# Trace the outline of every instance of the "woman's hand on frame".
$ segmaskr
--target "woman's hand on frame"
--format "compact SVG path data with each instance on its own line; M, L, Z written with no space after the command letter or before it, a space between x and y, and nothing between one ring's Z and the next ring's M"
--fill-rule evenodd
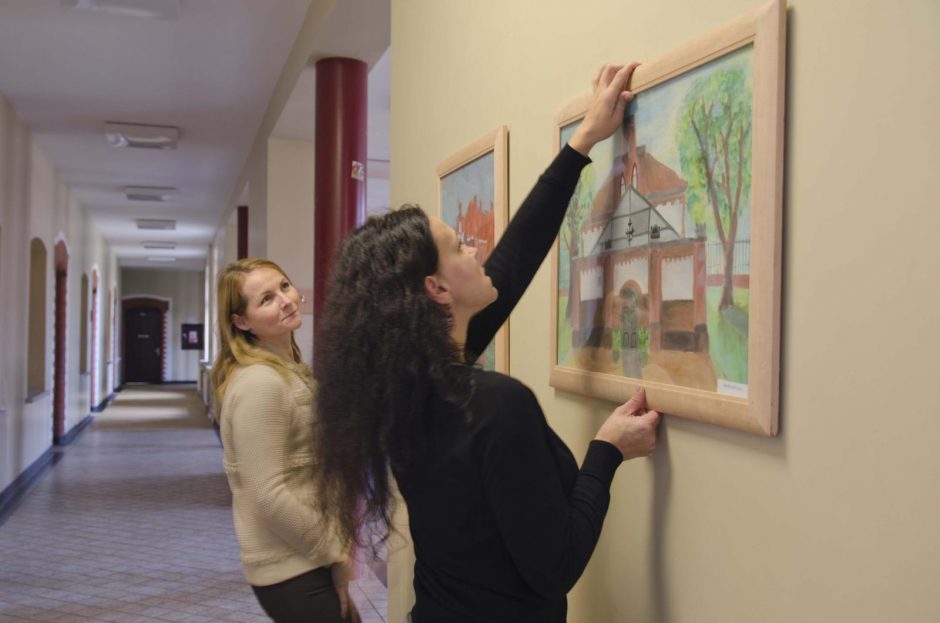
M657 436L657 427L661 415L655 411L647 409L645 391L641 386L634 394L630 400L616 408L600 428L595 438L612 444L620 450L625 460L640 457L649 456L655 448Z
M628 102L632 100L635 95L627 89L634 71L639 63L633 62L625 65L605 64L599 71L593 82L593 94L587 113L568 143L575 150L586 156L595 144L609 137L622 125L625 108Z

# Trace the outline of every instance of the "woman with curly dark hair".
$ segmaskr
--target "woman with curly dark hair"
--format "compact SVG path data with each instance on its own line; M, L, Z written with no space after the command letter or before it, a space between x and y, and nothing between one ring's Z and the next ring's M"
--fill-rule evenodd
M580 576L596 544L609 501L609 485L621 461L652 453L658 414L646 410L643 391L615 410L600 428L580 468L568 448L549 427L533 393L518 380L473 365L520 298L553 243L591 146L611 135L622 123L624 107L633 96L626 88L636 64L603 67L594 82L594 98L585 119L527 197L483 268L449 226L411 205L369 221L345 240L336 260L317 340L318 414L318 486L322 511L340 527L339 538L345 544L359 543L362 527L375 524L387 536L391 510L389 466L407 506L416 557L414 622L465 621L565 621L567 593Z

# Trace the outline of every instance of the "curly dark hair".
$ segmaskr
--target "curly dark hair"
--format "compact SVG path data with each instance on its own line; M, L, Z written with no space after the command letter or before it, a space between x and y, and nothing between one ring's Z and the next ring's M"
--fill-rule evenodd
M452 321L449 308L432 300L425 291L424 279L438 270L438 253L427 216L418 206L406 205L383 216L372 218L345 239L336 257L317 331L315 373L318 381L316 446L319 505L326 519L334 524L343 546L364 545L367 538L387 539L391 525L391 503L389 469L407 471L413 450L411 433L427 412L428 400L435 395L461 408L468 402L472 388L471 373L459 347L451 337Z

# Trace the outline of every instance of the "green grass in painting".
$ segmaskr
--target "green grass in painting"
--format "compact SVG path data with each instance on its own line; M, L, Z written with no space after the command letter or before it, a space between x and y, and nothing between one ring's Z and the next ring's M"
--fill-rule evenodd
M495 363L496 361L496 351L495 340L490 342L484 352L484 359L485 363L484 368L489 371L495 371L496 367Z
M735 289L734 296L735 306L723 313L719 313L718 304L721 294L721 287L713 287L707 289L707 320L709 336L709 352L719 377L734 382L747 384L749 292L745 289ZM567 296L559 294L558 298L557 319L557 365L564 365L572 354L572 327L565 315L567 304ZM644 350L643 337L648 345L648 331L645 337L641 331L639 349Z
M572 328L570 322L565 315L568 299L567 295L559 294L557 300L558 304L557 313L557 333L556 337L557 349L557 364L562 365L566 362L571 353L572 337Z
M748 342L748 324L749 292L743 289L734 289L734 306L722 313L717 309L721 296L721 287L709 287L707 291L707 321L709 337L709 353L719 378L743 384L747 384Z

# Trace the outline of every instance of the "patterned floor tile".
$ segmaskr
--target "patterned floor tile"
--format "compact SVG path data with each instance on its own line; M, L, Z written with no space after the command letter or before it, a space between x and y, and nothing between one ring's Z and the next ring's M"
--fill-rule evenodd
M221 448L194 389L188 386L127 387L76 441L62 450L61 459L43 476L0 529L0 621L31 621L132 623L136 621L253 623L267 621L242 575L232 521L229 490L221 466ZM366 621L385 623L386 588L366 567L352 587Z

